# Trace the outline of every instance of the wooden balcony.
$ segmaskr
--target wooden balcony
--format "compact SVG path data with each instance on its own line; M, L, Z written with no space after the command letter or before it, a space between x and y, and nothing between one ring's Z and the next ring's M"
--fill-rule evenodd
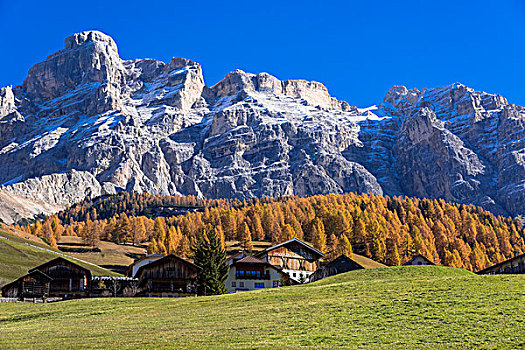
M270 280L270 273L268 272L254 271L236 271L236 279L240 279L259 280Z

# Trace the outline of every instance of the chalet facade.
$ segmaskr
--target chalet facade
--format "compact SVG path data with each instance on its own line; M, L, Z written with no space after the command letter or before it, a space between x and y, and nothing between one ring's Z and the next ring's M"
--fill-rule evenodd
M525 254L522 254L510 259L479 271L478 274L492 275L499 274L525 274Z
M255 255L255 257L260 259L270 264L279 268L288 275L291 282L298 283L308 281L310 276L319 268L319 261L325 254L306 243L296 238L287 241L271 247Z
M227 293L231 293L277 287L284 283L288 276L283 273L281 269L251 255L241 254L229 260L228 263L230 266L228 277L225 283Z
M310 282L316 281L331 276L355 270L364 269L364 267L345 255L341 255L329 263L321 267L310 276Z
M34 268L28 271L30 273L37 270L42 272L52 279L50 283L49 294L50 297L74 298L84 297L88 296L90 290L92 275L90 270L61 257L58 257Z
M192 296L196 295L196 281L197 275L201 269L200 267L174 255L170 254L159 259L156 259L146 264L139 267L134 277L138 279L139 288L141 289L141 295L147 296L166 297L171 297Z
M403 266L416 265L436 265L433 262L424 256L420 254L417 254L409 260L403 264Z

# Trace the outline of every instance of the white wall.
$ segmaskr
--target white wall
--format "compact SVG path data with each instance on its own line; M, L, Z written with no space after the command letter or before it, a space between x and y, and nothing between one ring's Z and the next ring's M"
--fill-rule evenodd
M280 285L281 275L276 269L270 268L265 268L265 272L270 272L270 280L246 279L235 279L236 271L236 267L231 265L229 272L228 277L225 283L226 288L228 293L234 293L238 291L238 289L249 290L255 290L269 288L273 288L274 281L278 281ZM264 283L264 288L255 288L255 283ZM234 287L232 286L232 282L235 282L236 286ZM241 287L241 281L244 285L244 287Z

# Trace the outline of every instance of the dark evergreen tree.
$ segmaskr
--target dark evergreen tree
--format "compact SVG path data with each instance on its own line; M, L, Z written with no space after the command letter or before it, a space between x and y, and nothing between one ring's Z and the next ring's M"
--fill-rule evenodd
M225 282L229 271L229 267L226 262L226 254L224 249L222 248L220 240L214 228L209 224L197 235L197 239L193 249L194 263L202 268L197 277L197 293L200 295L215 295L226 293Z

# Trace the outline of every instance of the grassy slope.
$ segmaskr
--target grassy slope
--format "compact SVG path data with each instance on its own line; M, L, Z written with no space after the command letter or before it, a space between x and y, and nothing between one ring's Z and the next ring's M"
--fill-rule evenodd
M6 348L175 348L179 349L268 348L276 349L323 348L329 349L338 347L375 349L440 348L524 348L525 342L525 275L478 276L462 270L432 266L369 269L351 272L306 285L221 296L177 299L87 299L48 304L0 304L0 342Z
M26 239L3 228L0 228L0 236L10 239L8 240L0 239L0 282L10 282L25 274L30 269L47 261L60 256L56 254L26 245L27 243L54 251L59 252L46 244L40 241ZM71 260L91 270L94 275L117 275L108 270L92 266L78 261Z

